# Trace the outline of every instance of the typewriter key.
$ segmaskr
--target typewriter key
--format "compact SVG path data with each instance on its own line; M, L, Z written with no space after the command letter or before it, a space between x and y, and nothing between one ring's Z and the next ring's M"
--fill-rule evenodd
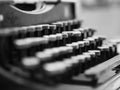
M24 67L30 68L32 68L30 69L35 68L40 65L40 59L36 57L24 57L21 62Z

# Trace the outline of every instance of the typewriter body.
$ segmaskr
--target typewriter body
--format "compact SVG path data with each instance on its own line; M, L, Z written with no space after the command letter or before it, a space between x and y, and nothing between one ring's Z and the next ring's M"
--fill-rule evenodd
M0 74L1 76L0 81L0 86L1 90L10 90L8 89L17 90L28 90L26 89L33 90L119 90L120 75L119 70L120 66L120 57L117 51L117 43L111 42L102 36L94 36L96 30L91 28L86 28L81 26L82 22L80 19L80 0L52 0L47 0L39 2L33 4L19 3L12 3L8 0L5 2L0 0Z

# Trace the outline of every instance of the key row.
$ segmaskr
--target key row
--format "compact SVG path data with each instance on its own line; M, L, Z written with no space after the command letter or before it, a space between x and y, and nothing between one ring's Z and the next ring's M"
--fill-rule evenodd
M99 36L95 37L95 35L93 39L91 36L91 40L88 35L87 37L85 35L85 33L81 33L81 31L77 30L74 31L68 31L52 35L46 35L42 37L35 37L20 39L16 39L14 42L15 45L19 48L28 48L34 46L39 45L43 44L42 45L50 47L63 46L70 43L78 41L82 41L83 40L87 41L88 40L84 38L86 38L89 38L90 43L99 42L98 46L99 46L101 45L104 38L102 37L97 37Z
M58 33L62 33L64 31L72 31L72 30L80 27L80 25L81 21L77 20L73 20L69 21L65 21L63 22L64 21L58 22L57 22L50 24L44 24L38 25L28 26L18 27L6 29L1 30L0 35L3 36L13 36L17 38L33 37L41 37L45 35L55 34ZM65 27L69 27L69 28L67 28ZM69 29L70 27L72 28L70 29Z
M20 43L18 48L18 44L17 43L17 48L13 47L9 48L12 50L10 50L11 56L15 56L14 54L16 53L14 53L15 51L18 55L20 60L21 57L30 56L36 55L34 54L39 51L42 54L39 56L46 55L45 58L48 58L50 59L49 54L52 58L53 57L57 55L61 55L62 58L62 54L64 50L64 53L66 53L66 56L73 55L82 54L83 52L87 52L89 50L93 50L97 49L97 47L101 46L105 38L103 37L101 37L97 36L99 37L94 37L83 40L85 41L80 41L69 43L69 44L62 41L63 42L59 41L55 42L56 41L52 42L54 41L48 43L47 40L41 39L36 39L32 41L32 43L28 41L23 41L22 43L18 42ZM70 51L69 53L69 48L72 48L72 54ZM61 46L59 46L60 43ZM92 43L91 41L92 39ZM63 51L61 51L62 49ZM12 53L13 51L13 55ZM57 45L58 44L58 47ZM48 54L48 57L47 56Z
M112 47L113 45L113 51L110 51L110 47L109 46L111 45L108 45L109 49L109 52L104 51L100 49L94 50L89 50L88 52L84 52L84 53L79 55L68 57L70 58L63 58L62 60L56 59L56 61L48 62L47 62L43 64L42 65L42 61L45 61L44 57L45 58L47 58L47 55L48 57L50 52L46 51L46 55L44 52L42 56L42 52L40 57L39 54L37 57L37 54L35 58L34 56L32 57L27 57L22 59L21 62L23 66L24 67L28 69L28 70L32 69L33 71L43 68L41 69L45 72L41 72L46 76L54 79L61 80L62 78L66 78L66 79L70 78L79 74L82 74L83 73L91 67L92 67L107 60L108 58L112 58L114 54L116 53L114 49L115 48L113 44ZM55 54L57 57L57 52L59 51L55 50L52 53L54 52L54 56ZM65 48L61 47L61 51L63 54ZM70 48L67 49L71 51L72 48L68 47ZM106 56L109 56L107 57L106 58L105 60L105 55ZM101 46L103 47L99 47L102 48L106 46ZM56 51L56 55L55 53ZM104 60L103 58L104 56ZM111 56L112 54L112 57Z
M104 53L105 55L102 54L103 52L102 52L99 50L89 50L91 51L86 52L81 55L73 56L69 58L65 59L61 61L58 61L44 64L44 65L43 67L47 74L54 76L58 75L62 75L63 77L63 74L67 74L67 76L70 75L78 75L78 74L82 73L89 68L94 66L100 63L104 62L102 58L103 57L106 55L111 53L112 52L108 52L106 53L104 52ZM108 57L110 58L110 56L108 56L106 59L105 61L108 60ZM115 53L114 50L112 53Z
M69 47L71 46L67 47L67 46L57 48L47 49L42 52L36 52L34 59L36 57L37 60L36 61L32 58L33 59L27 58L25 58L21 61L24 62L25 67L26 66L29 64L28 67L29 65L30 67L31 60L34 60L32 64L34 64L34 62L38 61L36 62L40 62L36 64L41 65L47 63L51 63L59 61L64 61L64 59L68 58L68 59L72 57L77 57L75 56L82 55L87 56L89 55L93 63L98 63L103 62L111 58L116 55L117 55L117 53L115 49L116 47L116 45L111 44L111 45L98 47L96 50L88 50L87 52L83 52L83 53L75 55L72 53L74 53L73 49L74 51L73 47ZM97 60L96 62L93 58L98 55L101 55L101 58L97 59ZM30 63L29 63L26 63L26 64L25 66L25 62L27 61L29 62L29 60L30 60ZM93 66L93 65L94 64L90 65ZM100 59L102 60L99 60Z

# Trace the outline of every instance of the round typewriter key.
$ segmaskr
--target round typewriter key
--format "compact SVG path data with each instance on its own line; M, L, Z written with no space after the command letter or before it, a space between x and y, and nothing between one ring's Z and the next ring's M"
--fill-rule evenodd
M61 32L58 33L60 33L64 31L67 31L65 23L62 21L60 22L56 22L60 24L61 24L62 27Z
M96 53L95 54L95 62L93 63L97 64L101 63L102 60L101 55L101 51L99 50L89 50L88 52Z
M79 54L82 54L83 53L85 48L84 49L85 45L83 41L79 41L77 42L79 46Z
M89 39L84 39L85 41L89 41L90 45L90 48L88 49L94 50L92 49L96 49L96 42L94 38L87 38Z
M71 31L69 29L69 25L68 21L62 21L62 22L64 25L65 31Z
M71 31L74 29L74 22L71 20L67 21L68 23L68 30Z
M73 20L74 28L76 29L81 27L81 21L79 20Z
M44 64L43 68L46 72L48 75L53 75L54 76L64 74L66 71L66 67L64 63L62 62L53 62L55 63L50 63Z
M61 50L58 48L51 48L53 49L44 50L47 52L52 52L50 53L54 56L52 57L56 57L60 55Z
M63 28L63 23L55 22L57 23L53 23L51 24L56 25L56 33L61 33L65 30Z
M37 37L41 37L42 35L41 30L42 32L42 28L41 25L37 25L36 24L35 29L34 35Z
M57 26L55 25L49 25L48 35L52 34L56 34L57 32Z
M61 33L65 35L67 34L68 36L67 40L66 38L66 43L71 43L72 42L72 38L73 32L71 31L66 31Z
M39 33L36 29L36 24L35 26L31 26L29 27L33 29L33 31L31 31L32 35L31 33L32 36L30 37L39 37L38 34Z
M67 33L62 33L63 39L63 45L66 45L68 40L69 40L68 37L69 37Z
M33 69L37 67L38 65L39 67L40 62L39 58L35 57L27 57L23 58L21 63L22 63L23 66L31 69L33 68Z
M97 49L101 51L101 55L103 59L103 61L108 60L109 56L110 58L109 53L109 47L105 46L101 46L103 47L97 47L99 48Z
M76 51L79 49L79 45L76 43L71 43L73 44L68 44L65 46L72 47L73 47L73 55L75 55L79 52Z
M52 57L53 59L53 54L50 50L49 52L47 51L48 52L44 51L42 52L38 52L34 55L38 58L39 58L41 63L51 62Z
M75 49L74 54L75 52L75 55L79 54L79 44L75 42L76 43L72 43L73 48Z
M72 64L75 66L77 66L79 62L79 58L76 57L78 56L74 56L70 58L72 60Z
M105 47L108 49L108 54L107 52L108 59L110 59L112 55L111 56L111 52L112 54L110 46L107 44L102 46Z
M71 68L72 66L72 60L71 62L70 58L66 58L62 61L66 64L67 68Z
M110 58L111 58L116 55L117 55L116 50L116 45L114 44L109 43L105 45L108 47L109 47Z
M84 52L88 52L86 51L90 50L90 42L86 40L84 42L83 40L85 47L84 48Z
M59 48L54 48L52 49L53 55L53 57L56 57L52 59L56 60L54 61L58 60L62 60L64 54L66 54L66 51L62 49L64 49L64 47L57 47Z
M86 58L87 60L86 55L82 54L82 55L75 56L77 57L79 61L78 70L79 73L83 73L84 72L86 68L87 61Z
M96 50L99 45L100 47L99 38L99 37L93 36L92 38L94 39L96 43L96 48L95 46Z
M90 61L91 67L97 64L95 63L96 61L96 53L94 52L88 51L90 56L91 56L91 63Z
M81 32L77 31L75 31L73 32L72 41L74 42L83 40L81 38Z
M56 36L54 35L46 35L44 36L43 37L43 38L48 39L48 43L46 45L47 48L50 48L54 46L54 42L56 41Z
M25 38L27 39L23 39L15 40L14 42L17 48L21 49L25 49L33 47L39 50L39 47L37 46L42 46L48 43L48 39L42 38Z
M19 39L14 41L14 43L18 48L22 48L25 47L26 48L31 46L31 42L33 41L32 38L27 38L23 39Z
M73 20L70 20L68 21L69 25L69 30L71 30L71 32L74 28L74 24Z
M45 24L41 25L42 28L41 32L42 36L45 35L49 35L49 28L50 30L49 24Z
M86 38L86 34L85 34L83 29L81 28L79 29L74 29L74 31L78 31L81 32L81 40L85 39Z
M92 38L98 39L98 46L102 46L103 42L106 38L102 36L95 36Z
M86 69L90 68L92 63L91 56L89 53L90 52L86 52L82 54L85 56L86 63L85 61L85 69Z
M57 40L56 45L59 46L63 45L62 41L63 37L61 33L57 33L59 34L56 34L56 38Z
M71 56L73 52L73 48L71 47L64 46L62 47L57 48L60 50L59 57L57 57L57 59L61 59L61 60L65 58L67 58Z
M20 29L18 33L18 38L26 38L27 36L28 30L27 32L27 27L20 27L22 28L18 28Z
M55 35L49 35L48 37L50 42L51 40L53 42L57 40L57 36Z
M27 29L26 37L34 37L34 30L35 32L34 26L28 26Z

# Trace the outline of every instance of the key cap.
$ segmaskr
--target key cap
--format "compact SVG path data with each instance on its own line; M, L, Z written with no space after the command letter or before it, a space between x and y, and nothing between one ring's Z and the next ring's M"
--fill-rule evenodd
M74 29L75 25L73 20L68 20L69 28L70 32L71 31Z
M86 62L85 63L85 67L84 65L85 69L86 69L90 68L92 64L91 58L91 54L90 56L89 52L84 52L83 54L85 57Z
M88 52L86 51L90 50L90 42L88 41L83 41L84 43L84 52Z
M73 31L65 31L61 33L64 35L68 35L68 39L67 37L65 41L68 45L68 43L72 43L72 41Z
M81 33L82 40L86 38L87 38L87 34L86 30L83 29L85 28L81 28L77 29L74 29L74 31L80 31Z
M42 26L41 25L37 25L36 24L35 29L34 35L37 37L42 37L42 32L41 34L42 28Z
M92 37L98 41L97 44L97 46L102 46L104 41L105 39L106 41L106 37L102 36L94 36Z
M81 41L82 39L81 34L82 33L78 31L74 31L73 34L72 38L72 42Z
M89 50L88 52L92 53L91 52L94 54L95 54L95 61L93 62L94 64L92 65L96 65L102 62L101 51L99 50Z
M63 44L63 35L61 33L57 33L59 34L56 34L56 40L57 38L56 46L62 46Z
M57 33L57 26L55 25L49 25L48 35L55 34Z
M75 43L71 43L73 44L68 44L65 46L72 47L73 47L73 55L77 55L79 52L79 44Z
M29 48L36 45L47 44L48 43L48 39L46 38L26 38L24 39L19 39L14 41L14 44L19 48Z
M82 21L78 20L73 20L74 29L80 28L81 27Z
M49 28L50 30L49 24L42 24L41 27L42 27L41 34L42 36L47 35L49 35Z
M21 62L21 64L25 67L30 68L32 68L30 69L35 68L40 65L40 61L39 58L35 57L24 57Z
M104 61L108 60L110 57L110 50L108 46L100 46L102 47L98 47L98 51L99 49L101 51L101 55L103 60Z
M34 26L29 26L25 29L27 29L26 37L28 38L29 37L35 37L34 33L35 31L35 30Z
M86 38L88 39L84 39L84 41L89 41L90 44L89 49L92 49L90 50L95 49L96 49L97 45L96 47L96 42L94 38Z
M48 75L50 76L50 75L54 76L64 74L66 71L66 65L62 62L52 62L54 63L50 63L44 64L43 68Z
M47 62L49 62L53 59L51 58L54 58L53 54L54 56L54 52L51 52L51 50L46 50L42 52L36 52L35 55L38 59L39 58L41 64L43 64ZM58 52L59 54L59 51Z
M57 23L53 23L51 24L56 25L57 34L58 33L62 33L64 30L65 32L63 23L55 22Z

